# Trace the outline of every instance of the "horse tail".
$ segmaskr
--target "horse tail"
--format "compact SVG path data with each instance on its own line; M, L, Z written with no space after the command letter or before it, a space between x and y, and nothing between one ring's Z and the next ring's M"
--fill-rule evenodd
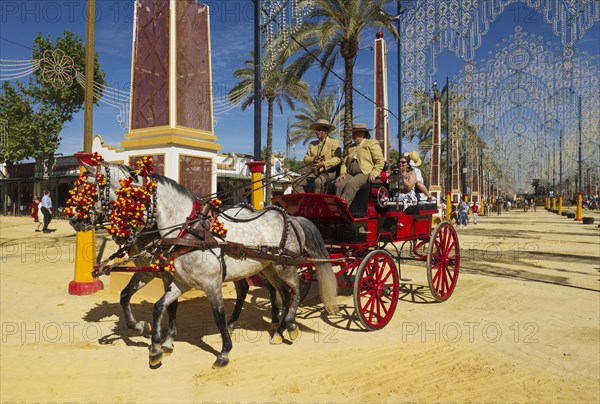
M337 313L337 305L336 301L337 295L337 281L331 263L326 260L321 262L316 262L315 266L317 274L320 296L326 310L331 314ZM305 235L305 248L311 258L321 259L325 260L329 259L329 254L326 248L321 234L316 226L308 219L301 217L296 217Z

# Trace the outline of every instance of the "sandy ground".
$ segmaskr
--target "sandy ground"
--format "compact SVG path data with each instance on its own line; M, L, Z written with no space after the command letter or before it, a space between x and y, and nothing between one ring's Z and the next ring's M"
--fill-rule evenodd
M230 365L221 371L210 368L221 345L207 301L198 291L187 295L178 308L179 334L172 357L166 357L161 368L152 371L148 365L148 338L131 336L123 324L118 291L110 288L110 278L102 278L107 288L91 296L69 296L66 288L73 275L74 234L66 222L56 220L51 226L58 230L50 234L35 233L29 218L0 217L1 311L0 402L122 402L151 403L236 402L571 402L599 403L600 399L600 301L599 297L600 243L599 215L593 225L584 225L539 209L536 213L515 211L498 216L482 217L479 225L458 229L462 250L461 274L455 294L445 303L434 303L427 289L424 264L402 262L402 277L411 279L403 287L396 314L385 330L364 332L353 318L352 292L341 290L341 315L326 317L313 290L300 310L298 320L302 331L300 340L292 344L270 345L268 332L269 310L264 290L252 287L241 320L241 328L235 331ZM134 310L139 319L150 320L154 298L140 294L134 298ZM228 284L225 289L228 313L233 308L234 288Z

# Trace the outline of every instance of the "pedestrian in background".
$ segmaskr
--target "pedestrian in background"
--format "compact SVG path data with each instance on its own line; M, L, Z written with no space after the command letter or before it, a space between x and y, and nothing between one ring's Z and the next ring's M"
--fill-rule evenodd
M31 210L31 218L32 216L34 222L39 222L38 212L38 208L40 203L40 199L37 195L29 206Z
M47 189L44 193L44 196L41 201L41 210L44 217L43 222L44 225L42 230L45 234L51 232L48 226L52 219L52 204L51 193Z
M477 204L475 203L473 203L472 207L471 205L471 210L473 214L474 224L477 224L478 218L479 208Z

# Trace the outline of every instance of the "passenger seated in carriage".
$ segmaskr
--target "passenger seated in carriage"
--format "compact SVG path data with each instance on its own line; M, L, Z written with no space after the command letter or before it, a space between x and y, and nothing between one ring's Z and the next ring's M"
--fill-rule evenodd
M293 191L297 193L311 191L315 193L326 193L329 184L336 179L341 161L341 150L339 140L330 138L329 133L336 128L324 119L318 119L316 122L310 125L310 129L315 131L317 139L310 143L304 159L305 169L305 174L293 183Z
M399 187L395 189L391 199L393 201L402 202L405 211L410 206L415 206L418 202L417 196L415 192L415 187L417 183L416 173L413 168L409 163L410 160L405 156L401 156L398 161L398 167L396 176L398 177L399 181L394 185Z
M337 179L335 185L337 196L346 201L348 206L350 206L360 188L368 182L374 182L380 176L384 166L384 156L379 141L370 139L370 135L369 130L364 123L355 123L352 128L352 138L354 142L351 146L346 149L344 155L340 169L340 175Z
M423 175L421 171L418 167L422 164L422 160L419 155L418 151L414 150L415 151L404 153L404 157L408 159L410 163L410 165L413 169L415 173L417 182L415 186L419 198L422 194L428 202L432 202L432 196L427 188L424 183Z

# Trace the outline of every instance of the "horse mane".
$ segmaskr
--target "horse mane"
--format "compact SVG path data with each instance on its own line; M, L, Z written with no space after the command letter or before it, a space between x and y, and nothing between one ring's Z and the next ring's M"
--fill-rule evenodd
M189 197L194 200L196 197L191 191L174 180L168 177L158 174L154 174L154 178L160 183L164 185L169 185L175 189L176 191ZM125 164L115 163L106 163L116 167L121 168L129 172L135 170L129 166Z
M168 177L162 175L156 174L155 173L154 178L156 179L159 184L168 185L169 185L175 189L176 191L189 197L192 199L196 199L196 196L188 189L174 180Z

